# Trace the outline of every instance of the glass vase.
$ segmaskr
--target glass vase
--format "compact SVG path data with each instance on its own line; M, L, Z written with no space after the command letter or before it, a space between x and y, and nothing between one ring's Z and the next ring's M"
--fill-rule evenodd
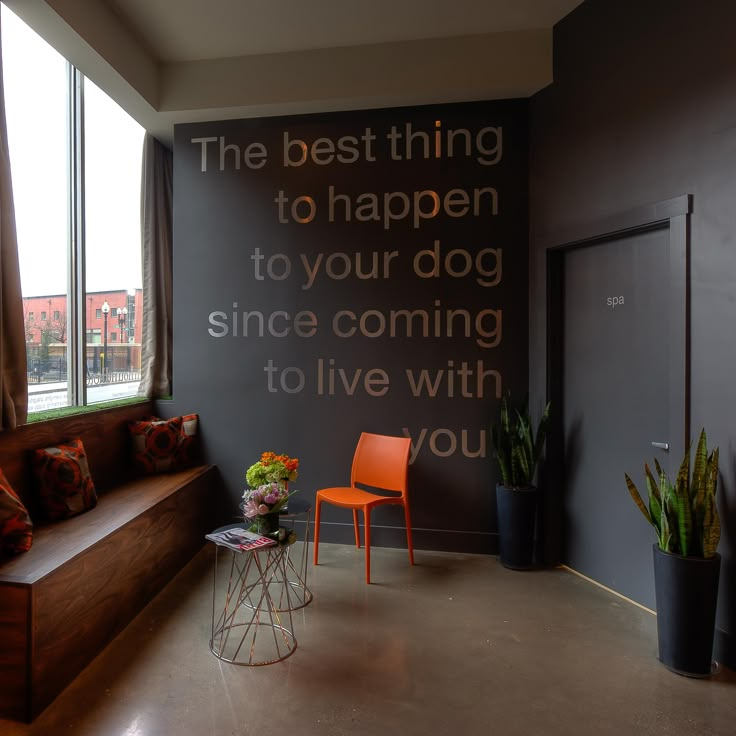
M263 536L267 536L277 538L279 529L279 512L255 516L256 531Z

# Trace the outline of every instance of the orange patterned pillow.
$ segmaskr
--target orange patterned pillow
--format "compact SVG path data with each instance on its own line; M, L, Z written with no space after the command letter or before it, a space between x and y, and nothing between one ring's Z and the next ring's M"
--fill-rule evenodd
M18 496L14 491L4 475L0 469L0 554L13 555L30 550L32 543L33 525L27 510Z
M96 490L92 480L84 447L81 439L75 439L67 443L36 450L34 454L33 469L39 483L39 501L46 517L50 520L56 520L71 517L94 507L97 502Z
M182 423L179 444L176 453L176 465L180 468L188 467L194 464L196 460L196 441L198 429L198 413L181 416Z
M133 460L137 469L145 474L151 474L170 471L177 469L177 453L180 443L182 431L182 416L166 420L154 418L147 420L129 422L129 427L133 445Z

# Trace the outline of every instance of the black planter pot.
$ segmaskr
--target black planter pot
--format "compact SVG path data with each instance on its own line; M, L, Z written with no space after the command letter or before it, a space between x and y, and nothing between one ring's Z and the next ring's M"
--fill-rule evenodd
M684 557L662 551L656 543L653 547L659 654L659 659L668 668L676 673L694 677L706 677L712 674L712 655L721 557L718 553L711 559Z
M499 559L502 565L510 569L523 570L533 568L534 544L538 494L536 487L521 489L511 488L501 485L496 485L497 514L499 531Z

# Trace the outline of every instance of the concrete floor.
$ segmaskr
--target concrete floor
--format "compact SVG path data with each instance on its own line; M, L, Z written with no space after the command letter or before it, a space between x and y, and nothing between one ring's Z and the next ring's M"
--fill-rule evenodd
M409 567L405 550L373 549L372 586L364 584L362 552L348 546L320 545L320 567L308 567L314 602L294 615L298 649L287 661L264 667L240 667L223 663L208 651L212 604L212 549L209 544L30 726L0 720L0 735L11 736L69 734L91 736L249 736L253 734L409 736L460 733L563 736L731 735L736 732L736 674L725 670L710 680L689 679L670 673L656 659L656 619L649 613L564 570L513 572L501 567L494 557L417 551L415 568Z

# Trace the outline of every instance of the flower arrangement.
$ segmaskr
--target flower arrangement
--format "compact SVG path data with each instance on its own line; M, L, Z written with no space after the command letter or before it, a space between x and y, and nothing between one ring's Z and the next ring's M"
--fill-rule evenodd
M262 454L261 459L246 470L246 479L249 487L243 493L243 511L244 517L254 522L251 528L261 534L274 535L280 533L276 514L285 508L289 497L295 492L289 493L287 489L288 481L297 480L299 463L298 458L292 458L285 454L278 455L270 450Z
M251 519L273 513L277 513L285 506L288 499L294 492L290 493L282 485L275 481L274 482L263 484L254 489L246 489L243 495L244 504L243 511L245 517Z
M278 455L270 451L262 453L261 459L250 467L246 473L246 479L248 484L253 490L270 483L275 483L284 489L289 481L294 481L298 476L299 458L292 458L285 454Z

